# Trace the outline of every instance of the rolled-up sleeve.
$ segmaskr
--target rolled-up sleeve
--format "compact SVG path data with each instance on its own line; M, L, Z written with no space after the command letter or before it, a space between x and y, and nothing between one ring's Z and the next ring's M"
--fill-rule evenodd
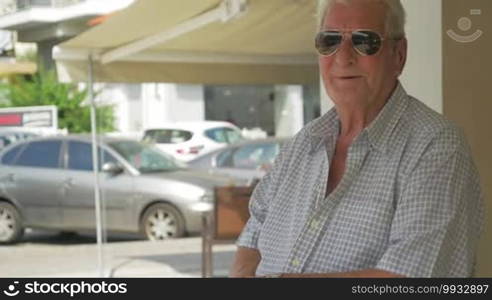
M274 195L278 185L278 179L283 159L284 154L289 143L285 145L277 156L271 169L260 181L257 185L250 199L249 208L250 217L236 243L237 246L257 249L257 244L261 229L268 212L268 203Z
M473 275L478 238L481 232L483 219L483 203L478 173L473 163L470 152L463 135L455 129L448 128L439 134L428 146L421 157L409 173L401 197L397 202L389 239L389 247L377 264L376 268L411 277L468 277Z

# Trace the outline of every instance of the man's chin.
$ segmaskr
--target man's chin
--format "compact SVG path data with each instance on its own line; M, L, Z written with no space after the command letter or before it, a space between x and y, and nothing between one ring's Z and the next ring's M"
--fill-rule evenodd
M343 87L332 87L328 92L328 94L335 104L343 102L358 102L363 101L368 98L369 92L364 88L360 86L356 87L349 87L351 88Z

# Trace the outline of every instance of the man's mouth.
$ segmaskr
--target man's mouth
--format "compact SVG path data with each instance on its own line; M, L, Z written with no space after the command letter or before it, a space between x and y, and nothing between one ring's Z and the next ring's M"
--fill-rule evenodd
M362 77L360 76L341 76L336 78L339 78L337 79L347 80L358 79Z

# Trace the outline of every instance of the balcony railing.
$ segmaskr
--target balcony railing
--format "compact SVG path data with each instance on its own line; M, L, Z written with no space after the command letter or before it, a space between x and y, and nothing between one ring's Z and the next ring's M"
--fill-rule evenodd
M4 0L1 4L4 6L0 8L0 15L5 15L15 13L26 10L34 8L59 8L68 6L76 4L87 1L88 0L14 0L6 1Z

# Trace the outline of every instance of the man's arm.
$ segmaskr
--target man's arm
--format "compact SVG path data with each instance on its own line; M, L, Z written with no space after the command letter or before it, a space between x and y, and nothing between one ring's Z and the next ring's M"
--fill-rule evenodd
M256 272L257 267L261 259L261 256L259 251L255 249L251 248L242 247L238 247L235 257L233 265L230 272L230 277L254 277Z
M234 278L247 277L255 277L256 270L261 258L261 256L258 250L252 248L238 247L233 265L230 272L230 277ZM374 269L367 269L365 270L361 270L348 272L332 273L307 273L303 274L299 273L289 273L279 274L279 277L284 278L401 278L405 276L382 270Z
M347 272L333 273L317 273L295 274L281 274L280 277L283 278L403 278L404 276L390 272L382 270L376 269L368 269L362 270Z

